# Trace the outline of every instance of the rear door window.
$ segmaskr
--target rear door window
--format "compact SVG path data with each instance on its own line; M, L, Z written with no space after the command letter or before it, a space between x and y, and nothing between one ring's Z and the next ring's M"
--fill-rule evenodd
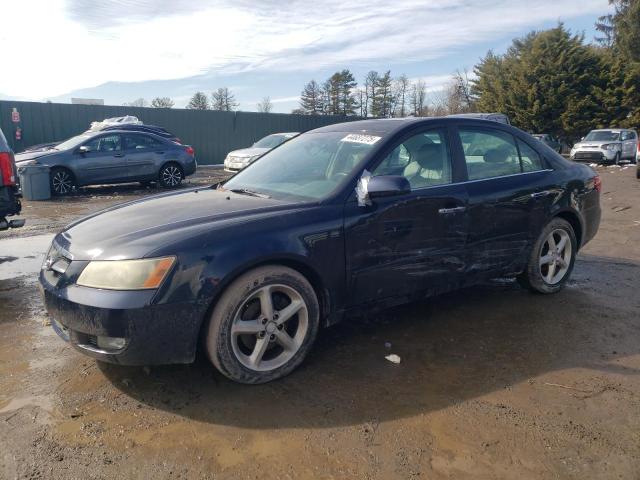
M517 140L517 144L519 149L520 156L522 169L523 172L528 172L542 170L543 168L543 163L539 154L531 147L526 143L520 140Z
M475 180L522 173L518 152L514 138L509 134L498 130L480 129L468 129L460 128L459 133L464 151L469 180Z
M163 143L149 136L136 134L123 134L124 140L124 144L125 150L144 150L161 148L165 145Z
M538 153L529 145L521 140L517 140L510 134L499 130L489 129L471 129L460 128L459 133L464 151L469 180L478 180L541 170L544 168L543 161Z

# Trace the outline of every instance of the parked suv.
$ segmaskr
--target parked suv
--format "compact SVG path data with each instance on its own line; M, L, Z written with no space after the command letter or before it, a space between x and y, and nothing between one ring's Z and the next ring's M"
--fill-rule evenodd
M0 230L4 230L8 228L15 228L24 225L24 220L7 220L7 217L19 214L21 210L21 203L19 199L19 188L17 176L17 171L15 163L14 155L7 142L0 128Z
M590 131L582 140L574 145L570 153L570 159L577 161L587 161L618 164L622 160L628 160L633 163L637 163L638 155L638 135L635 130L627 129L601 129Z

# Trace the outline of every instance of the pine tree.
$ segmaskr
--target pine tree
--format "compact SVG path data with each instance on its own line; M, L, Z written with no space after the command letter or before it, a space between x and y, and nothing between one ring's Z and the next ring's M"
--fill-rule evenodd
M324 107L323 92L321 88L315 80L312 80L305 85L301 93L300 104L300 109L306 114L315 115L324 113Z

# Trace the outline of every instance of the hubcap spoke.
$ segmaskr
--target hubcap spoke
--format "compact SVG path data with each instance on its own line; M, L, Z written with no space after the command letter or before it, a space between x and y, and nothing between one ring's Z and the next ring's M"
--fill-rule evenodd
M254 367L258 367L266 351L269 344L269 340L267 336L262 338L257 338L253 351L249 359L249 363Z
M560 241L557 245L557 250L561 253L564 249L566 245L568 240L568 236L562 236Z
M557 247L556 244L556 242L554 236L554 234L555 232L550 234L547 240L549 246L549 250L551 251L555 251Z
M547 254L540 258L540 266L550 264L553 260L553 255L549 254Z
M263 330L263 326L261 322L257 320L250 320L246 321L241 321L235 322L232 326L231 330L232 334L237 335L254 335Z
M290 304L282 310L278 312L278 317L276 323L279 325L287 321L297 313L305 304L300 300L293 300Z
M273 307L273 302L271 294L271 288L268 286L262 289L259 296L262 315L269 320L273 319L274 312Z
M548 283L552 283L556 270L556 263L552 261L549 265L547 274L545 278L546 282Z
M297 350L298 346L294 340L285 330L279 330L275 332L276 337L276 341L287 351L294 352Z

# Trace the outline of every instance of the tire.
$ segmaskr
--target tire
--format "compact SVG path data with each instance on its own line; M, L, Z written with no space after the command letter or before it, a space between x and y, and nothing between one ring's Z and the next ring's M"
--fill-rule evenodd
M313 345L319 328L320 311L317 297L312 286L302 274L290 268L275 265L256 268L242 275L227 287L213 309L206 332L205 344L209 359L222 374L234 381L247 384L261 384L284 377L301 364ZM269 298L273 314L269 315L269 308Z
M176 163L168 163L162 166L159 172L158 177L158 181L160 185L164 188L174 188L180 185L184 177L183 169Z
M560 218L555 218L545 226L535 243L530 255L526 268L517 278L522 286L535 292L547 294L555 293L562 289L570 277L574 266L577 249L577 242L575 233L570 223ZM551 245L548 240L552 234L558 247L564 241L563 249L559 255L549 251ZM570 246L569 252L565 249Z
M57 167L50 170L50 189L53 196L62 196L70 194L76 187L76 184L74 176L72 172L65 168Z
M619 165L620 163L621 158L621 154L618 152L615 157L614 162L615 165Z
M636 178L639 179L640 179L640 168L637 168L636 171Z

